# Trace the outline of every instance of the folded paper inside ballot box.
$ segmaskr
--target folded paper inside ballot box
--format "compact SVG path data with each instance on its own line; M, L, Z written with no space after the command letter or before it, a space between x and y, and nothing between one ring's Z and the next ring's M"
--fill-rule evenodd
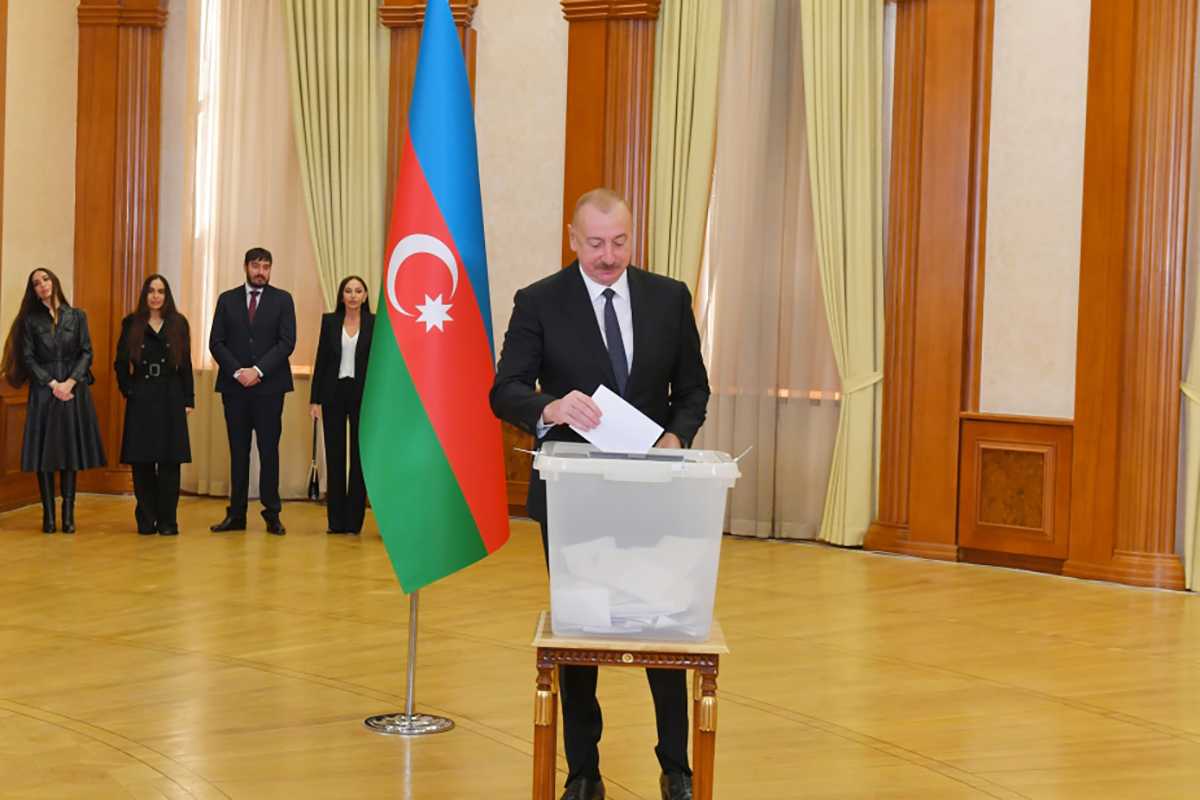
M534 465L546 482L551 590L551 622L555 635L610 635L649 639L705 640L711 624L727 493L740 475L737 465L726 453L702 450L657 450L645 455L603 453L589 444L547 442L536 455Z

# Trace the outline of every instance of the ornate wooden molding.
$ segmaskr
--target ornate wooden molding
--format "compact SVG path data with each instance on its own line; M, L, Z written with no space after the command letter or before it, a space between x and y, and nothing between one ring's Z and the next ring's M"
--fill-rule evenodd
M537 651L537 663L540 668L565 664L662 668L695 669L709 672L715 675L719 667L719 654L675 652L596 650L568 648L539 647Z
M1076 455L1074 465L1073 534L1064 574L1179 589L1184 585L1182 562L1174 551L1182 344L1183 282L1185 275L1196 4L1156 0L1123 0L1093 7L1088 84L1076 394Z
M379 20L382 25L391 29L412 27L419 28L423 25L426 5L424 0L415 0L392 2L385 1L378 10ZM473 20L473 16L479 0L453 0L450 4L451 10L455 23L460 27L469 26Z
M561 0L563 15L569 22L614 19L628 19L657 20L661 5L661 0Z
M118 464L123 420L122 405L110 365L121 319L135 303L144 276L156 270L159 148L163 27L166 17L165 0L127 0L119 5L84 2L79 6L79 99L76 165L75 304L87 310L94 352L96 382L92 388L109 464L107 469L85 474L82 489L126 492L130 486L128 472Z
M968 319L966 328L965 371L967 379L964 385L963 410L976 412L980 406L985 270L988 176L994 28L994 0L981 0L976 30L975 92L972 125L973 130L971 180L968 201L970 240L968 256Z
M80 27L93 26L129 26L159 28L165 28L168 13L165 2L161 0L80 0L77 12L77 19Z
M654 60L655 31L658 3L580 3L563 0L563 13L569 22L568 67L564 184L563 263L573 260L566 231L576 199L587 190L605 185L625 197L631 208L633 220L633 261L641 266L646 263Z
M921 140L924 74L925 2L900 4L897 8L889 215L888 265L885 294L887 328L885 338L881 456L877 521L868 532L866 547L879 549L884 541L906 535L911 444L913 345L916 306L915 290L921 183ZM887 533L880 526L892 528Z

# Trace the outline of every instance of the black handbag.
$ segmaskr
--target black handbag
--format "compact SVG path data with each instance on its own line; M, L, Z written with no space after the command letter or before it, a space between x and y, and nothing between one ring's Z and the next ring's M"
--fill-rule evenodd
M307 495L309 499L316 501L320 499L319 472L318 472L317 449L318 421L314 419L313 422L312 445L312 456L308 480Z

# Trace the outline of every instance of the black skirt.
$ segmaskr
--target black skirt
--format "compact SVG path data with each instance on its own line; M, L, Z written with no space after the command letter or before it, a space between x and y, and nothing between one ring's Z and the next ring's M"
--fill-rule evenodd
M49 386L30 384L21 460L21 470L29 472L67 470L82 470L104 466L106 462L97 416L89 386L86 381L79 381L73 389L73 399L64 402L55 398Z

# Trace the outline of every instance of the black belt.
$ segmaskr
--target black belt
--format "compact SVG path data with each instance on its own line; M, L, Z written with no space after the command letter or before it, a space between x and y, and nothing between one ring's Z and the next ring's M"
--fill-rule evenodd
M158 363L143 364L144 370L137 376L139 380L152 382L167 380L170 376L170 372Z

